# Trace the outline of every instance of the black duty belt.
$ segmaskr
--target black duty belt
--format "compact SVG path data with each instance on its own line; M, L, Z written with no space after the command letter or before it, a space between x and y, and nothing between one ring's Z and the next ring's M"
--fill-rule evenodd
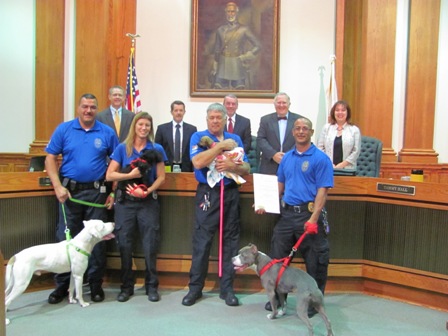
M205 187L209 189L215 189L219 190L221 186L220 183L222 182L218 182L213 188L211 187L206 183L199 183L200 186ZM236 183L232 181L232 182L226 185L224 185L224 190L232 189L237 188L240 186Z
M64 177L62 177L62 185L69 190L73 192L74 191L79 191L93 189L100 189L100 187L104 184L104 180L99 180L91 182L87 182L85 183L76 181L72 179Z
M312 213L314 210L314 202L310 202L298 205L290 205L282 201L281 204L284 209L288 211L293 211L296 213L308 212Z

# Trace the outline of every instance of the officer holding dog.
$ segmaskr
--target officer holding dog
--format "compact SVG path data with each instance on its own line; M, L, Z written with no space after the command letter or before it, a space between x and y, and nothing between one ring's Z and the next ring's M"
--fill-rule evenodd
M327 280L329 257L329 245L327 237L328 224L325 217L326 213L324 208L329 188L332 188L334 184L332 163L328 156L317 148L310 140L314 133L311 121L301 116L294 123L292 134L295 140L295 147L284 155L280 163L277 173L279 189L279 193L281 200L281 216L275 227L271 241L271 249L270 256L274 259L280 259L288 256L292 248L304 232L308 225L318 225L318 234L308 234L299 246L299 251L305 262L307 272L315 279L320 290L324 293ZM266 310L272 310L269 302L265 306ZM309 311L310 316L314 315L316 311ZM255 211L259 214L263 214L264 210Z
M141 238L146 265L145 276L145 287L149 302L156 302L160 300L158 289L159 282L156 267L157 252L160 241L160 207L157 197L157 190L165 181L165 163L167 159L164 149L160 144L154 143L154 127L152 117L146 112L140 112L133 118L128 136L116 149L112 155L106 177L108 181L119 181L116 193L115 216L115 233L121 257L121 290L116 300L120 302L126 302L134 293L135 277L132 267L132 259L135 242L135 234L137 230ZM142 159L146 150L156 151L150 169L145 170L147 175L143 181L147 181L147 185L143 184L128 183L127 180L143 177L138 167L132 169L128 174L121 171L135 160Z
M239 209L239 193L238 186L234 180L226 177L223 178L224 200L220 195L221 188L219 184L212 188L207 182L207 174L210 170L209 165L216 159L215 169L219 172L231 172L241 176L249 173L250 167L245 154L243 161L235 162L230 158L224 157L215 159L225 151L232 150L236 147L243 147L241 137L224 131L226 123L226 108L217 102L209 106L207 110L207 130L194 133L191 139L190 155L194 166L195 177L198 182L195 199L195 220L192 243L193 249L190 272L189 291L182 301L184 306L193 306L202 296L202 292L207 274L210 251L214 236L218 230L220 222L220 204L223 204L223 239L222 276L220 280L220 297L229 306L238 306L239 302L234 292L233 283L235 271L231 259L237 254L239 247L240 224ZM198 144L203 136L208 136L217 144L210 148L202 148Z
M68 228L72 237L76 236L83 228L83 220L98 219L105 221L107 218L106 207L94 207L77 203L71 199L103 205L108 203L110 208L113 200L107 193L104 182L108 159L118 144L118 138L112 128L96 120L97 106L97 98L91 94L83 94L80 99L77 109L78 118L60 124L53 134L46 148L47 155L45 162L46 171L52 183L57 198L59 202L59 217L56 235L57 242L67 239L65 230ZM104 292L102 288L102 284L106 263L106 249L105 242L100 242L95 246L89 259L89 267L87 271L92 301L99 302L104 301ZM56 288L49 296L48 300L49 304L56 304L62 301L68 294L70 273L55 275ZM62 162L59 168L58 155L62 155Z

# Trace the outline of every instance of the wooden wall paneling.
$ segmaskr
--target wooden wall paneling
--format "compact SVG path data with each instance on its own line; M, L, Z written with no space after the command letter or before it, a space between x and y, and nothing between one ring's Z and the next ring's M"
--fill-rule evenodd
M120 85L126 89L127 75L128 66L131 43L131 39L125 35L128 33L137 34L136 28L136 0L130 1L126 0L114 1L112 6L110 8L110 15L113 19L114 24L112 25L110 33L108 36L108 44L110 47L109 53L114 57L109 58L108 70L109 74L108 79L108 88L114 85ZM136 59L138 56L138 44L143 39L138 38L135 44L136 54ZM109 106L109 102L106 98L105 107Z
M103 1L80 0L76 2L76 44L75 87L75 100L77 105L79 97L86 93L93 93L97 98L99 103L107 92L107 63L110 56L108 52L107 37L110 28L111 22L109 22L108 11L109 0ZM77 115L75 106L73 116Z
M438 42L439 34L440 0L412 0L410 6L409 42L407 80L406 107L403 146L399 154L401 162L411 162L438 163L437 154L433 148L435 101L437 73Z
M397 161L396 153L392 148L393 103L394 87L395 47L396 16L397 12L396 0L378 0L374 1L363 1L362 43L361 52L362 62L360 89L359 87L360 99L359 103L360 115L359 124L362 134L382 139L383 145L383 161Z
M35 79L35 139L30 146L30 153L44 153L44 149L56 126L63 121L64 115L64 53L65 15L65 0L41 0L36 2L36 45L35 66L36 70Z
M21 153L0 153L0 172L21 172L28 171L29 167L29 155Z
M98 106L100 110L108 106L108 90L110 86L118 84L125 86L130 46L130 39L124 35L129 32L135 33L136 25L136 0L107 0L103 1L77 0L76 5L76 75L75 94L77 98L87 92L93 93L98 98Z
M344 60L344 53L345 37L344 33L345 29L345 20L346 0L336 0L336 23L335 46L335 53L336 57L335 74L336 81L338 94L338 97L344 97L344 86L341 84L344 83L344 74L343 70Z
M424 172L424 181L427 182L447 184L448 182L448 164L430 164L426 163L422 164L402 162L398 163L384 163L381 167L382 177L386 178L399 179L403 176L410 176L412 169L422 169Z
M352 109L352 121L358 125L360 118L359 97L360 81L361 77L360 70L362 65L360 56L361 52L362 39L361 30L363 1L351 0L346 0L343 13L338 12L344 19L338 17L338 25L343 19L344 32L343 55L342 60L336 62L337 67L342 66L342 73L343 82L337 85L342 88L341 93L338 90L339 98L347 101L350 105ZM340 46L340 41L336 41L336 45ZM345 0L338 0L338 4L343 1ZM337 9L341 9L339 5Z

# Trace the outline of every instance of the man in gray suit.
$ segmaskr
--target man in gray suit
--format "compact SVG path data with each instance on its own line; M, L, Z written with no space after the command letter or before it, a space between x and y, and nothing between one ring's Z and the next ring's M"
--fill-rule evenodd
M109 107L102 111L97 114L96 119L101 122L109 126L114 129L119 138L119 143L123 142L126 138L129 132L130 127L133 119L135 115L134 113L124 108L123 104L125 100L125 91L123 87L117 85L110 88L108 97L111 104ZM119 130L117 130L115 120L115 113L118 113L119 123Z
M289 111L290 103L290 98L285 92L278 92L274 98L274 104L276 112L263 116L260 120L259 129L257 135L257 145L261 153L259 173L264 174L269 174L276 175L278 167L285 153L294 147L295 143L295 139L292 135L292 130L295 120L304 116Z
M190 139L193 133L197 132L197 127L182 121L186 112L185 105L182 101L177 100L172 102L170 107L173 120L167 123L162 124L157 127L155 138L155 142L161 145L164 149L168 158L167 165L171 166L171 172L174 165L180 166L182 172L193 172L193 166L190 157ZM179 129L179 145L180 151L176 153L175 138L176 130Z
M246 155L248 154L251 148L251 142L252 138L251 133L251 123L249 119L240 115L236 113L238 106L238 100L236 96L232 94L227 94L224 98L223 104L227 111L227 122L224 131L228 132L236 134L240 137L243 142ZM233 127L233 131L231 132L231 128Z

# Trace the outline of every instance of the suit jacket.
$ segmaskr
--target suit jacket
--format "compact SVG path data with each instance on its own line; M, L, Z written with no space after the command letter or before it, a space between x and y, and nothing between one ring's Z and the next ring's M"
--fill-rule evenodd
M123 107L122 109L121 118L120 130L119 141L120 143L124 141L129 133L130 127L132 122L135 115L134 113L128 110ZM116 131L114 121L110 107L102 111L97 114L96 119L105 124L109 126Z
M250 119L249 119L238 114L235 114L235 118L234 129L233 133L239 135L243 143L246 155L248 154L251 148L251 139L252 141L251 132L251 126ZM227 131L227 126L227 122L224 131L228 132Z
M262 117L260 120L260 124L257 136L257 145L261 153L259 173L266 174L271 174L275 175L277 173L278 165L273 159L273 157L276 153L281 151L285 153L293 148L295 144L295 140L292 134L292 130L295 120L303 116L289 111L288 114L287 124L284 141L281 147L278 122L277 112L275 112Z
M155 142L161 145L164 149L168 158L169 165L173 165L174 155L173 130L173 124L171 120L170 122L159 125L156 132L155 138ZM182 129L182 135L181 168L181 172L193 172L193 168L192 163L190 159L190 141L191 135L197 131L196 126L183 122Z

